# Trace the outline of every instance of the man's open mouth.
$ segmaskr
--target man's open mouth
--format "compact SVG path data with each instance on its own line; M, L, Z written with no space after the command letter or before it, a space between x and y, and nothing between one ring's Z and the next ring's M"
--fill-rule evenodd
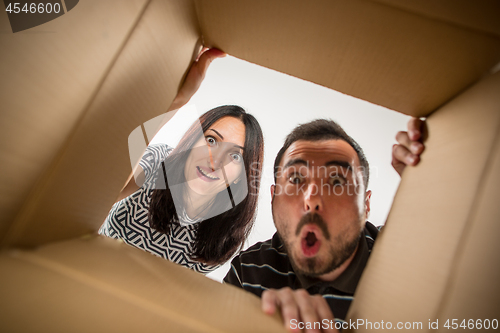
M301 240L301 246L303 254L307 257L311 257L316 255L318 253L321 243L316 234L317 231L313 230L305 230L303 233Z
M220 178L210 173L202 168L198 166L196 166L196 171L197 169L198 176L204 180L211 181L219 180Z

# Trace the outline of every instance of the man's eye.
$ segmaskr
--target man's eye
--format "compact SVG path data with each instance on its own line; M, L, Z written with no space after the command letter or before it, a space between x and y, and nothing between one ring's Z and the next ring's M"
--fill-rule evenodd
M243 161L243 158L241 154L239 153L231 153L230 155L232 160L238 163L239 163Z
M342 186L346 184L346 182L345 178L342 177L337 175L335 175L331 177L329 181L331 186Z
M206 141L208 145L208 146L212 147L216 146L217 142L215 138L211 136L206 136Z
M303 181L303 177L302 177L299 175L293 175L289 177L289 182L293 184L301 184Z

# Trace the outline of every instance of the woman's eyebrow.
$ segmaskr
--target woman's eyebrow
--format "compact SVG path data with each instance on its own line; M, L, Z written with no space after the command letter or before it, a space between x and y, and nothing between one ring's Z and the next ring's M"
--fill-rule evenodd
M208 129L214 132L222 139L224 139L224 138L219 132L214 129Z
M224 138L219 132L214 129L208 129L214 132L223 140ZM233 145L236 147L242 149L240 150L245 150L245 148L241 146L237 145Z

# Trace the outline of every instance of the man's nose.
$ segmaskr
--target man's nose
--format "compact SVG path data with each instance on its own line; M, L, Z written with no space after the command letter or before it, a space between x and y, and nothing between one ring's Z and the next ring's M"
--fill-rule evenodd
M321 212L323 209L323 202L322 198L321 189L319 185L315 182L312 182L307 185L307 187L304 198L304 208L306 212Z

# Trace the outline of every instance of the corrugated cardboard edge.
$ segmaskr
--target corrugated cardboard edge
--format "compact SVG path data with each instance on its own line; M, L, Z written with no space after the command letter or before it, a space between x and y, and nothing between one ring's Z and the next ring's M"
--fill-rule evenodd
M456 297L461 291L452 288L457 262L461 261L464 254L464 241L469 238L471 226L477 223L473 217L484 199L484 185L490 178L488 171L492 166L500 122L500 114L498 110L500 103L500 72L482 81L432 115L428 120L429 136L421 163L417 168L406 170L396 196L387 224L378 239L359 285L348 317L353 320L362 319L374 322L422 322L425 330L429 321L442 316L447 299ZM466 294L471 297L474 291L494 283L490 278L498 269L498 263L482 262L474 268L484 276L483 287L470 285ZM471 298L459 304L454 304L456 312L468 312L476 301ZM487 215L489 224L497 223L499 216L498 209L489 205ZM497 308L500 295L496 294L484 301L482 308ZM466 252L468 256L475 253Z
M193 3L182 1L151 1L145 8L120 53L89 104L88 108L75 126L73 132L61 149L57 157L45 173L40 183L33 189L3 242L3 246L34 246L56 240L68 239L87 233L95 232L100 226L128 175L130 162L128 156L127 137L136 126L166 111L174 97L195 52L199 49L199 33Z
M100 236L49 244L36 250L15 250L3 251L0 255L2 270L0 277L2 293L0 320L3 329L12 332L42 331L53 332L121 332L125 331L170 332L285 332L279 317L266 315L261 311L260 301L256 296L233 286L222 285L190 270L115 240ZM27 313L31 314L29 320L21 320Z

